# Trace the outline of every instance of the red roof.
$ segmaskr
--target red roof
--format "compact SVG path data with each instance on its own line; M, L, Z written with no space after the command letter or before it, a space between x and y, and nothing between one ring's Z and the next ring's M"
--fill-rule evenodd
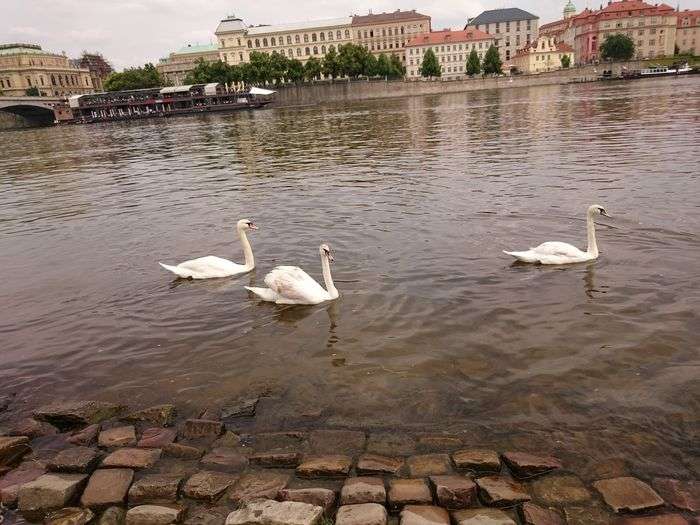
M572 18L577 25L604 19L612 19L621 18L627 16L648 16L667 15L675 13L675 9L667 4L649 4L640 0L626 0L614 1L610 0L606 6L599 10L594 11L586 9Z
M398 22L422 19L430 19L430 16L419 13L414 10L407 11L395 10L397 11L386 13L382 13L363 15L354 15L352 18L352 26L365 25L370 25L384 23Z
M677 27L679 28L692 26L696 25L700 25L700 10L690 10L686 9L677 13ZM683 20L690 19L688 24L683 25Z
M427 45L444 44L466 42L485 40L490 40L495 37L483 31L472 28L465 30L458 30L454 31L450 30L436 31L419 35L410 39L405 47L411 47Z
M516 56L520 56L528 54L532 50L536 51L538 46L537 43L537 39L516 52ZM563 42L555 43L555 52L573 52L574 50L572 46Z

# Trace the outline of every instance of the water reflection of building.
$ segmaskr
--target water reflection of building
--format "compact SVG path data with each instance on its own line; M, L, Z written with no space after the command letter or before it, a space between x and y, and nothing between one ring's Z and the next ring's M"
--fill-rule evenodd
M90 93L94 91L89 69L75 67L65 55L53 53L42 50L41 46L33 44L12 43L0 45L0 91L6 96L25 96L28 89L34 88L43 96L61 96Z
M219 50L216 44L208 44L204 45L188 45L174 52L170 53L168 57L160 60L156 67L158 71L168 83L176 86L182 85L187 74L195 68L198 61L213 62L219 60Z

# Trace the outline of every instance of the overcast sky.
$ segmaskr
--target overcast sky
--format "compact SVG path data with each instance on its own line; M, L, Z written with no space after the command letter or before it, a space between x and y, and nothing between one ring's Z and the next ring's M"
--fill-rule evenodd
M220 19L233 12L243 19L246 24L266 24L346 16L353 14L366 14L370 9L375 13L400 9L415 9L432 17L434 29L463 27L467 17L479 14L482 10L503 7L519 7L538 15L542 24L559 18L566 0L517 0L511 3L500 0L275 0L252 1L212 0L0 0L0 42L23 42L38 43L46 50L57 52L65 51L70 57L77 57L84 50L101 52L116 69L153 62L186 44L214 42L214 31ZM601 0L574 0L577 8L599 7ZM681 8L700 8L700 0L681 0Z

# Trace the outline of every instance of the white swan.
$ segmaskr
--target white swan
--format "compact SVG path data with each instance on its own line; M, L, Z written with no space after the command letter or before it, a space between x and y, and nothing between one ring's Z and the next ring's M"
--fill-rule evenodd
M334 260L328 245L323 244L318 248L321 258L323 275L326 287L325 289L304 271L300 267L288 266L278 266L265 276L264 282L270 288L244 287L265 301L281 304L295 304L314 305L339 298L339 292L335 287L331 276L330 265Z
M246 231L259 229L252 221L246 219L242 219L237 222L237 229L244 252L245 264L241 265L219 257L213 256L208 256L186 261L175 266L158 263L164 268L182 278L197 279L219 278L232 276L247 273L254 269L255 265L251 246L246 235Z
M604 216L609 217L604 208L599 205L591 205L587 211L587 230L588 244L587 251L584 252L572 245L561 242L547 242L543 243L538 246L527 251L517 252L503 251L505 253L514 257L520 261L528 263L535 263L551 265L557 265L583 262L597 259L599 254L595 234L594 215L599 213Z

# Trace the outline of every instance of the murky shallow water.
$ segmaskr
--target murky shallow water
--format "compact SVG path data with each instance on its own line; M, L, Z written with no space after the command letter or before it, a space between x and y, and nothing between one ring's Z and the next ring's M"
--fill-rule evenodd
M700 82L695 78L500 91L174 119L168 122L136 122L3 133L0 169L0 263L4 276L0 292L0 393L15 392L30 407L54 398L126 400L135 405L171 400L194 409L241 394L266 388L273 397L260 405L257 426L292 426L319 410L326 425L452 430L472 433L476 444L551 449L563 456L629 460L637 471L698 476L700 424L700 283L698 276L700 213ZM337 252L333 273L343 297L335 304L293 308L257 303L242 286L258 283L275 264L299 264L320 280L317 245L328 241ZM259 269L243 278L199 282L175 281L156 264L211 254L242 260L233 225L241 217L254 218L262 228L252 239ZM549 239L585 244L584 208L597 201L615 218L599 220L598 237L602 255L597 262L563 268L516 266L500 250L524 248Z

